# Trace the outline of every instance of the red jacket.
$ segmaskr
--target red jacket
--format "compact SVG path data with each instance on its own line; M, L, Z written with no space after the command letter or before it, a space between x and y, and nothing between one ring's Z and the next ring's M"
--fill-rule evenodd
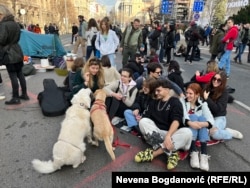
M233 45L234 41L237 37L238 33L238 29L237 26L232 26L227 32L222 40L222 42L226 43L228 39L229 41L226 46L226 50L233 50Z
M206 84L209 83L209 82L216 73L217 72L210 72L203 75L199 76L196 76L196 80L197 82Z

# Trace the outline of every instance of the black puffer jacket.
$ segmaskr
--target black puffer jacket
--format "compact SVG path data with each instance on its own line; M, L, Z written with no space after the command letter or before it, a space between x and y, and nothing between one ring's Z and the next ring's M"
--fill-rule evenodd
M14 16L10 15L5 17L4 17L0 23L0 47L5 50L7 51L10 62L9 61L10 64L23 63L23 53L21 48L19 44L18 43L20 38L21 30L19 24L14 21Z

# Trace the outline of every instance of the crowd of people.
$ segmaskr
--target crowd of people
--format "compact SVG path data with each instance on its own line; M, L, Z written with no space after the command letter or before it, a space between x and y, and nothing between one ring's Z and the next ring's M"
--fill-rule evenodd
M223 62L227 62L232 50L233 41L230 36L236 37L237 32L230 17L227 21L228 30L221 41L226 42L226 48L218 64L213 60L207 62L206 74L196 72L193 81L189 83L184 83L178 61L172 60L171 53L181 38L176 36L174 26L166 23L162 29L159 22L155 20L151 32L143 32L139 19L135 19L132 23L127 26L120 36L112 27L108 17L104 17L98 25L94 18L86 21L83 15L78 16L79 23L77 32L73 35L72 44L76 36L73 52L77 54L78 48L81 44L81 56L75 59L70 71L64 82L67 89L69 102L81 88L90 88L93 93L98 89L104 89L107 95L106 103L108 116L114 126L127 125L130 131L136 131L151 147L136 154L134 160L139 163L151 161L159 155L165 155L167 159L167 169L174 169L180 160L179 151L184 150L190 152L190 166L205 171L209 171L209 162L210 157L207 152L207 142L211 140L230 140L234 138L243 139L242 132L227 127L227 106L228 100L227 81L230 71L229 67L223 68ZM9 57L11 63L6 66L11 80L13 91L11 100L4 104L20 104L20 99L29 100L27 93L26 82L20 70L23 64L22 59L13 54L14 59ZM20 29L5 6L0 6L0 36L4 36L12 41L6 41L0 38L0 46L6 46L10 43L15 44L10 47L20 49L17 40L20 33ZM191 62L200 40L204 41L195 22L191 22L189 35L186 35L187 45L187 51L185 55L185 61ZM114 56L118 48L122 53L122 70L117 70ZM19 79L22 89L22 95L19 96L18 84L17 79ZM164 65L168 67L166 76L162 74ZM161 63L161 56L167 56L167 62ZM6 27L15 27L15 31L7 32ZM200 140L200 151L195 144ZM144 33L150 45L145 44ZM91 42L95 34L96 36L94 43ZM216 42L211 38L210 45ZM148 56L147 47L152 54ZM243 51L240 46L239 54ZM18 53L23 56L21 50Z

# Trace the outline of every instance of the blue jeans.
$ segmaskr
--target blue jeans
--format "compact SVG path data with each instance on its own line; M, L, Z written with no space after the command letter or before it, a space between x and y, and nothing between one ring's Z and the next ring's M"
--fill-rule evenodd
M93 52L93 47L91 46L87 46L86 59L87 62L88 60L91 56L92 50Z
M219 129L212 135L211 136L212 138L216 140L228 140L232 139L232 136L230 132L229 132L225 129L226 127L226 116L218 116L220 117L215 117L214 127L216 127Z
M210 140L209 133L208 129L205 127L204 127L200 129L194 129L190 127L189 127L192 132L192 140L199 140L201 142L205 142ZM202 116L198 116L195 114L190 114L189 117L191 121L206 122L206 118Z
M246 45L246 44L241 43L239 46L238 53L236 57L235 58L235 59L239 58L239 62L243 62L241 61L241 57L244 52Z
M159 56L159 60L162 64L163 60L165 54L165 50L163 46L163 44L161 44L160 49Z
M132 110L130 109L128 109L124 111L124 116L127 123L128 127L138 126L138 123L134 115Z
M220 59L219 64L218 62L218 66L221 70L222 69L225 67L225 70L228 77L230 74L230 62L231 50L226 50Z

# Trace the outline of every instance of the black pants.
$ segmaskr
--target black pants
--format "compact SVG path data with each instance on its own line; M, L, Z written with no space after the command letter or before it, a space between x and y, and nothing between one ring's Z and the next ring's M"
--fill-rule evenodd
M189 59L190 62L192 62L194 57L197 46L196 45L192 46L187 45L189 46L187 46L187 51L185 59L186 62L188 60L189 52L191 51L191 55ZM192 49L192 51L190 50Z
M8 71L8 67L7 70L11 81L12 87L12 97L14 98L18 98L19 96L19 86L18 79L19 81L21 86L22 92L22 94L27 94L27 90L25 77L24 76L22 72L22 69L15 71Z
M170 63L171 57L172 48L166 48L165 54L166 54L167 59L167 63Z
M0 85L2 83L2 79L1 74L0 72Z

